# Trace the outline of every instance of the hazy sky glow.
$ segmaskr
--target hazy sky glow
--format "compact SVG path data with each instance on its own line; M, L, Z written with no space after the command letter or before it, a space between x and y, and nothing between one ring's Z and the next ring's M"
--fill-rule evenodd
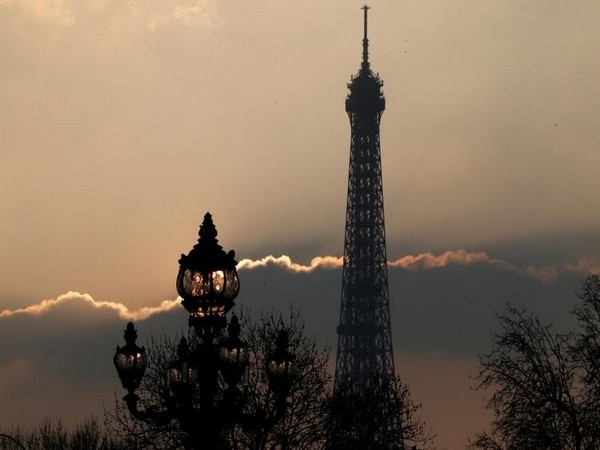
M0 390L17 403L16 389L42 377L56 393L80 389L79 411L92 410L117 384L109 362L126 317L141 313L150 330L161 330L166 322L179 331L186 318L177 311L174 285L179 255L192 247L204 212L212 212L223 247L236 249L244 290L239 301L254 309L293 304L301 307L318 337L335 348L348 163L349 127L344 108L347 82L360 65L363 1L300 2L224 0L128 1L100 0L0 0L0 215L0 329L11 348L0 350ZM596 124L600 111L600 5L597 1L517 0L487 1L373 0L370 18L370 60L384 81L387 108L381 121L386 218L395 346L399 370L413 386L442 447L455 448L482 425L480 395L467 391L475 354L487 348L494 324L494 314L506 302L523 303L564 324L581 277L600 268L600 209L597 205L600 129ZM107 376L77 381L73 367L66 378L36 360L34 342L66 349L42 323L76 322L82 320L65 341L88 341L90 329L107 341L87 367ZM33 326L41 332L20 346L20 332ZM53 412L51 399L38 409L40 418ZM460 400L463 418L450 413ZM287 289L286 284L300 283L304 289Z

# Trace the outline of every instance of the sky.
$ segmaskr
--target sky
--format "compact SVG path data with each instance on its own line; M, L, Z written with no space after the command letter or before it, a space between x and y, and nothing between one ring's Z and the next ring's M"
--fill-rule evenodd
M340 294L350 126L344 108L346 85L361 63L362 1L344 0L289 2L270 0L144 0L0 0L0 274L0 399L0 423L33 423L56 413L70 420L101 412L121 394L110 360L127 320L136 319L142 340L161 332L180 333L187 320L176 299L177 258L193 247L204 212L211 211L223 246L237 251L242 289L238 304L253 310L299 308L317 340L335 350ZM600 269L600 210L597 205L600 130L595 123L600 107L600 3L591 1L372 0L369 31L371 67L383 78L386 110L380 123L393 337L397 372L407 381L440 448L457 449L489 422L482 393L472 390L477 355L491 347L497 316L507 302L524 306L566 329L582 278Z

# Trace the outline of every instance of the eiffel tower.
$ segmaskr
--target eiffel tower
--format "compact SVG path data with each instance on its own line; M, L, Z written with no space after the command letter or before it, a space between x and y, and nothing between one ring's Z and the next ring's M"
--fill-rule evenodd
M343 389L345 394L359 400L371 386L387 382L388 389L393 389L393 385L388 383L395 376L390 320L386 247L380 142L380 120L385 107L385 99L382 91L383 81L371 70L368 56L367 18L369 7L364 6L364 35L362 43L362 61L358 74L352 77L348 87L349 91L346 101L346 111L350 119L351 138L345 231L340 318L337 329L338 339L334 391L338 393ZM362 448L397 448L378 444L371 445L366 429L370 426L367 411L354 411L347 404L345 415L354 413L355 417L346 418L346 427L356 427L350 433L354 442L361 442ZM349 448L348 442L333 444L330 448ZM385 392L383 397L390 398Z

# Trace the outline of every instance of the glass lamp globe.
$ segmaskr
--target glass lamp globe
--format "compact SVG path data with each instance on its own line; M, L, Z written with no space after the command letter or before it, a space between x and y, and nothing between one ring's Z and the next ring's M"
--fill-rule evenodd
M169 388L173 394L181 396L189 396L198 380L198 372L196 367L192 360L188 344L186 339L182 337L177 349L177 359L171 363L167 371L167 380Z
M131 392L138 388L143 377L147 364L147 359L144 347L140 347L136 345L137 333L132 322L129 322L124 333L124 337L127 344L123 347L117 347L113 360L114 365L124 388Z
M288 332L284 330L280 330L277 336L275 344L275 348L269 359L266 361L268 378L274 388L282 388L287 389L295 374L296 370L294 363L295 356L289 352L289 337Z
M249 362L249 356L247 344L239 338L241 329L238 318L234 315L231 319L228 328L228 336L221 344L219 348L219 357L222 367L225 380L230 386L238 383L242 376Z
M222 248L216 239L217 233L210 214L206 213L200 229L198 242L187 255L182 254L179 261L180 267L177 279L177 291L183 300L182 304L192 317L201 317L210 316L223 317L233 307L235 299L239 291L239 279L236 269L235 252L231 249L227 254Z

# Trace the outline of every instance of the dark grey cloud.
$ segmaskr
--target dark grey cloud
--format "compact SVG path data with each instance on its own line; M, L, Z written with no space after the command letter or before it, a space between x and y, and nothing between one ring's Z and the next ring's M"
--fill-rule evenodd
M496 315L507 303L528 308L564 329L572 324L569 314L575 302L575 292L583 276L579 273L564 273L548 282L497 266L475 264L468 266L452 265L430 269L412 270L390 267L390 296L394 345L398 371L415 389L416 401L425 401L424 414L443 441L456 442L482 428L480 423L465 423L464 417L486 418L476 412L484 406L479 396L471 392L469 376L475 368L475 355L488 349L497 326ZM0 392L16 404L10 408L0 407L0 422L32 424L49 415L61 415L73 421L93 413L101 416L103 407L111 408L115 397L123 394L112 365L115 346L122 344L122 333L126 323L114 310L92 308L88 302L68 301L40 315L18 314L0 319ZM297 273L273 266L240 271L242 289L234 311L259 316L261 312L278 312L286 316L292 308L299 311L306 322L308 333L316 338L318 343L331 349L332 361L335 356L336 334L340 303L341 269L318 269L308 273ZM137 322L140 343L147 342L151 336L183 334L187 328L187 315L181 307ZM441 412L449 410L445 400L454 398L468 409L462 417L448 418L438 425L431 420L440 420Z

